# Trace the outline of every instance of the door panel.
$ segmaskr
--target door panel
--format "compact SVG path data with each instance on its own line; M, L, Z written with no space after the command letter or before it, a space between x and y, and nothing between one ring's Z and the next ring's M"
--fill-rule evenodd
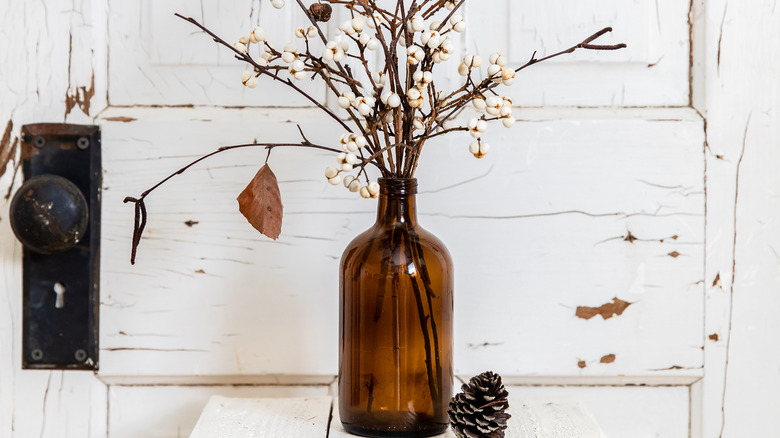
M206 34L173 14L178 13L186 17L192 17L208 26L231 45L242 36L246 36L258 25L265 27L270 41L280 52L288 42L296 41L293 30L307 19L299 10L289 7L279 10L272 7L268 1L246 0L222 0L218 2L197 2L182 0L144 0L137 2L109 0L109 49L108 53L109 101L114 106L154 105L169 106L207 105L222 106L303 106L311 103L270 80L263 80L258 88L250 89L241 85L241 73L248 68L238 62L228 49L218 45ZM315 81L297 81L301 88L319 100L324 100L324 87ZM257 56L257 45L253 45L251 53Z
M622 111L584 110L553 113L526 109L527 120L493 137L494 150L483 160L475 160L467 151L468 138L455 138L429 144L419 172L421 223L444 239L456 262L456 372L468 374L492 367L517 375L701 375L703 264L703 126L694 113L686 110ZM128 265L133 209L121 199L138 194L195 157L225 145L255 139L272 142L296 136L296 122L313 142L327 144L340 134L334 122L316 117L316 111L231 110L221 119L191 121L185 108L178 118L173 110L136 110L130 122L106 122L103 126L104 143L116 145L105 152L103 307L101 371L110 375L227 374L335 374L337 370L337 269L341 252L349 241L373 222L376 201L364 200L340 186L329 186L321 174L334 158L319 151L275 150L268 161L279 180L286 214L281 237L276 242L258 234L237 211L235 199L266 158L263 149L225 153L190 170L148 197L149 220L135 266ZM615 297L625 302L623 315L587 317L587 308L609 307Z

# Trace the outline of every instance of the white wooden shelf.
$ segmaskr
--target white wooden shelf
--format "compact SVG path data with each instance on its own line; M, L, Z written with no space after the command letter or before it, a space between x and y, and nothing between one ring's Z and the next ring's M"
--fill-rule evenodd
M288 398L232 398L213 395L204 409L190 438L247 438L280 437L292 438L301 437L314 438L319 437L342 438L353 437L344 431L338 417L338 410L332 397ZM604 433L587 410L577 399L532 399L510 398L510 411L512 415L506 434L506 438L605 438ZM455 438L453 431L449 430L439 438Z

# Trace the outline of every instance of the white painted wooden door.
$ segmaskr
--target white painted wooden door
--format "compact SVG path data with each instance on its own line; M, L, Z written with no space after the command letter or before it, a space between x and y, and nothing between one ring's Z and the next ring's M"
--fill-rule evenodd
M466 377L488 369L504 374L513 394L527 396L573 395L585 402L609 437L771 436L778 428L780 357L770 346L780 332L770 313L780 304L776 295L778 234L772 223L780 214L773 165L776 161L779 64L771 54L780 46L779 15L771 1L727 5L726 0L603 1L599 2L485 0L469 3L464 14L469 23L461 50L506 53L515 62L570 46L601 27L614 26L611 42L627 42L628 50L577 54L525 70L511 91L520 121L512 130L491 132L492 153L477 162L467 151L468 138L455 136L428 146L420 170L420 221L448 244L456 265L455 373ZM149 223L135 266L129 266L132 208L123 202L196 157L226 144L288 140L297 135L296 123L320 142L334 142L342 132L315 109L268 81L253 91L240 85L241 65L172 13L194 16L231 41L260 22L281 47L304 17L292 4L278 11L265 0L165 1L78 0L71 2L2 2L0 122L13 121L13 133L24 123L61 121L102 125L104 158L100 365L98 374L20 370L20 249L0 211L3 292L0 301L0 436L186 437L209 396L327 396L337 371L337 267L343 246L372 222L374 205L324 181L320 174L333 158L325 154L275 150L270 162L280 181L286 214L281 238L274 243L257 234L237 212L235 198L265 158L261 150L223 154L191 170L148 198ZM0 180L3 190L15 182L11 165ZM311 83L307 91L327 102L325 91ZM750 364L762 363L760 379Z

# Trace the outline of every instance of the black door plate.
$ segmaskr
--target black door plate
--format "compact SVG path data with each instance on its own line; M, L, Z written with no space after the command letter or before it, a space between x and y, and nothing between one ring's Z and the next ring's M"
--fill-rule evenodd
M38 175L51 174L61 176L73 182L83 193L88 203L88 225L84 236L76 246L64 252L46 255L40 254L25 248L23 254L23 369L75 369L98 370L98 360L100 228L100 196L102 172L101 161L101 139L99 127L63 124L31 124L22 127L22 167L25 180ZM65 290L58 304L56 288Z

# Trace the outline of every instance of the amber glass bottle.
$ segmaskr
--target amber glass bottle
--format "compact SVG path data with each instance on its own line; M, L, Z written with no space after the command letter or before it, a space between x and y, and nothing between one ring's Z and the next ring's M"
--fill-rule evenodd
M349 243L342 257L340 277L340 318L339 411L342 423L348 432L364 436L427 437L445 432L448 423L447 408L453 388L452 358L453 270L451 258L446 248L438 239L418 225L416 214L417 179L379 179L380 191L376 224Z

